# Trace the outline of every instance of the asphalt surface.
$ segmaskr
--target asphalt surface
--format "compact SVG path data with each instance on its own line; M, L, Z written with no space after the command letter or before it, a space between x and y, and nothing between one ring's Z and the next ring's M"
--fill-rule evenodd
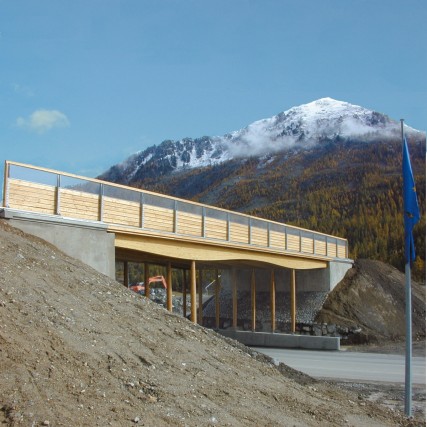
M400 383L405 383L405 356L390 354L367 353L340 351L320 351L272 348L264 348L256 347L254 349L309 375L316 378L325 378L346 380L387 382ZM413 384L426 384L426 357L412 357L412 380Z

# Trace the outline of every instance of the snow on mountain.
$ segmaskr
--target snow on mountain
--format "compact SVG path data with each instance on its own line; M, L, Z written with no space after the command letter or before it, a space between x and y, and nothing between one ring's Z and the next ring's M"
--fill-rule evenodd
M120 164L113 167L103 175L109 179L127 182L138 178L138 174L150 175L162 174L185 169L209 166L240 157L261 156L291 149L308 149L319 143L333 140L339 137L344 139L356 138L368 141L400 136L400 123L383 114L349 103L328 98L323 98L307 104L291 108L272 117L256 121L244 128L222 136L210 137L206 136L194 139L186 138L177 141L165 140L158 146L154 146L133 155ZM406 133L418 133L418 131L406 126Z

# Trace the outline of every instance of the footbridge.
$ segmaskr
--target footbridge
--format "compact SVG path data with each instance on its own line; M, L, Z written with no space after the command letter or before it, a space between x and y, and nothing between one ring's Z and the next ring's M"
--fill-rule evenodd
M7 160L4 169L3 203L0 214L19 228L48 240L70 255L82 260L108 276L116 278L120 271L124 285L129 286L129 262L143 264L143 280L147 285L150 265L164 265L167 281L167 309L172 310L172 292L177 289L186 297L187 291L190 296L190 317L193 322L202 321L202 277L205 270L213 270L216 306L216 328L220 327L219 287L231 289L232 326L238 327L237 297L239 290L249 290L252 299L251 330L256 328L256 291L270 292L271 330L275 331L275 294L281 290L290 294L291 328L295 331L297 292L316 290L328 292L339 282L352 264L348 256L348 244L346 239L288 225L144 190ZM172 274L174 270L183 270L179 280ZM149 286L144 290L149 296ZM183 304L185 316L187 304Z

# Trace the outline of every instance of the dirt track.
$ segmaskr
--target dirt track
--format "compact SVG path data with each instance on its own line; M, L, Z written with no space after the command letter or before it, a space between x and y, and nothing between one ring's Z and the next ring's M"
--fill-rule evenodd
M0 424L32 426L129 426L134 425L157 426L340 426L345 425L366 426L424 425L423 421L407 421L401 414L376 405L358 393L350 393L324 382L317 382L282 365L277 367L267 359L173 314L134 293L40 240L9 227L5 221L0 221Z

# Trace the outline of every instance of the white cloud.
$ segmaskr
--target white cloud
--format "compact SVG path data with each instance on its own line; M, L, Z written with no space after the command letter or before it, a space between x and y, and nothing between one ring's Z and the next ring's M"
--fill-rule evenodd
M26 97L32 97L35 95L33 90L30 87L22 85L18 83L13 83L12 86L14 92L20 95L22 95Z
M35 111L27 118L20 117L16 120L16 124L20 127L42 134L54 128L59 128L68 127L70 123L66 115L60 111L54 110L47 110L41 109Z

